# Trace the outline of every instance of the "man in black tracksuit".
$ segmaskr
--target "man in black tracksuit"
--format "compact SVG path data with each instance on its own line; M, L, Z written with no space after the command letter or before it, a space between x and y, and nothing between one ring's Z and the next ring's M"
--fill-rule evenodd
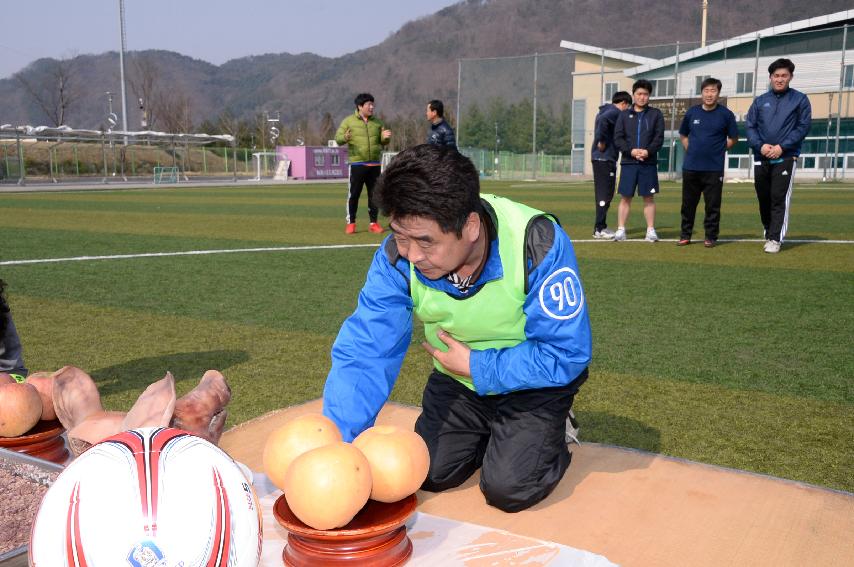
M645 241L656 242L658 237L654 227L655 217L654 195L659 192L657 169L657 151L662 147L664 139L664 120L661 111L648 105L649 98L652 93L652 83L645 79L640 79L633 84L632 91L634 102L630 108L620 114L616 122L614 138L616 147L621 151L621 170L618 191L621 196L618 212L618 228L614 238L615 242L626 240L626 224L635 190L644 198L644 214L647 226Z
M595 239L613 240L614 236L613 232L607 229L606 217L609 207L614 195L616 183L616 164L619 152L614 144L614 125L621 112L627 109L632 102L631 96L626 91L619 91L613 95L611 103L600 106L594 125L594 137L591 157L594 180L594 188L596 203L596 214L593 235Z
M749 109L746 119L746 137L754 155L754 182L766 241L764 247L765 253L775 253L779 251L787 230L789 210L797 159L803 141L809 131L811 120L811 105L806 95L789 87L795 67L791 60L782 58L772 62L768 69L771 89L754 100Z
M426 110L426 119L431 122L430 131L428 134L427 143L433 145L456 147L455 134L453 129L444 118L444 106L441 100L431 100L428 104Z

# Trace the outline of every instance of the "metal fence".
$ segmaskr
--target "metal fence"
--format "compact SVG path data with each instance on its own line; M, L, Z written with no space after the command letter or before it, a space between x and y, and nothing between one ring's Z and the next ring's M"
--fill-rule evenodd
M253 157L257 150L246 148L216 147L192 145L125 145L117 143L66 142L41 138L25 138L19 141L7 138L0 138L0 183L21 183L27 180L61 182L67 180L81 179L108 180L112 178L145 177L153 178L156 168L176 167L183 179L195 176L226 177L252 177L257 175L259 164L254 161L261 158L260 167L263 176L272 176L276 163L272 156Z
M570 139L573 56L567 52L511 57L472 59L463 59L458 62L458 96L456 112L458 145L463 148L474 148L469 151L484 176L504 172L505 178L537 178L552 167L543 165L556 161L545 156L568 156L571 151ZM484 157L488 151L491 157Z

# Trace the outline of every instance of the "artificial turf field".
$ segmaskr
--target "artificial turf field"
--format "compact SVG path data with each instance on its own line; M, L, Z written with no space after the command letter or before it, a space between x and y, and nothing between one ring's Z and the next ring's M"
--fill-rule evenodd
M593 194L591 183L483 182L483 189L555 213L574 240L595 338L590 378L575 400L584 440L614 444L782 477L854 492L854 360L851 335L854 323L854 185L798 183L793 194L788 239L780 255L763 254L757 207L751 184L725 184L719 246L704 250L701 203L694 236L701 243L678 249L673 242L592 242ZM207 368L220 368L232 386L229 427L272 410L319 397L329 365L329 349L343 319L352 311L379 236L367 232L365 195L360 210L359 234L344 236L345 184L289 184L285 185L0 194L0 270L31 371L55 369L72 363L96 378L106 409L127 410L146 385L172 371L181 394L193 387ZM420 346L421 330L417 329L392 400L417 405L431 362ZM658 197L657 233L665 240L679 237L680 188L667 182ZM280 250L24 263L36 259L265 248ZM638 199L629 222L629 239L641 240L645 228ZM609 214L612 229L616 223L616 200ZM813 243L806 240L845 240L849 243ZM356 244L362 247L321 248Z

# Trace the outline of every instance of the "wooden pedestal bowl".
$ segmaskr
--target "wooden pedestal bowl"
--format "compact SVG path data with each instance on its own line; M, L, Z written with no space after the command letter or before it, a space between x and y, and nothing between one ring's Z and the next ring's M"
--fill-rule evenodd
M288 539L283 551L284 565L291 567L303 567L310 566L331 567L351 565L369 565L373 567L395 567L404 564L412 554L412 544L406 533L405 521L416 511L417 499L414 494L402 500L392 503L382 503L370 500L346 527L330 530L316 530L301 522L290 510L283 494L276 501L273 508L274 517L288 532Z
M16 437L0 437L0 447L22 453L59 464L64 464L69 457L69 453L62 435L65 430L58 420L41 420L31 429L23 435Z

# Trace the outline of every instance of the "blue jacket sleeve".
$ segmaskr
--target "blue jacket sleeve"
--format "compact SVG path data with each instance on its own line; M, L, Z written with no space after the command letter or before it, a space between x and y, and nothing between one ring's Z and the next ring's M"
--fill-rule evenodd
M567 235L560 227L556 227L554 244L542 262L529 275L529 292L524 304L524 310L527 318L525 326L526 340L510 348L472 351L470 361L472 380L478 394L503 393L524 389L561 386L569 383L578 377L589 364L592 352L591 332L587 306L572 245Z
M614 128L614 145L622 154L629 154L630 150L630 146L628 142L625 120L626 112L622 112L616 117Z
M745 120L746 136L749 147L753 149L755 156L761 156L760 150L763 143L760 137L758 129L758 121L757 99L754 100L747 113Z
M365 429L373 425L377 415L388 398L396 380L411 339L412 329L412 306L406 277L391 264L384 252L384 247L380 246L369 269L365 283L359 295L356 310L343 324L332 348L332 366L326 380L323 395L323 413L337 424L345 441L350 441Z
M794 112L796 113L796 123L786 137L779 145L785 150L794 150L799 148L809 131L811 123L811 105L807 96L802 95L797 108Z

